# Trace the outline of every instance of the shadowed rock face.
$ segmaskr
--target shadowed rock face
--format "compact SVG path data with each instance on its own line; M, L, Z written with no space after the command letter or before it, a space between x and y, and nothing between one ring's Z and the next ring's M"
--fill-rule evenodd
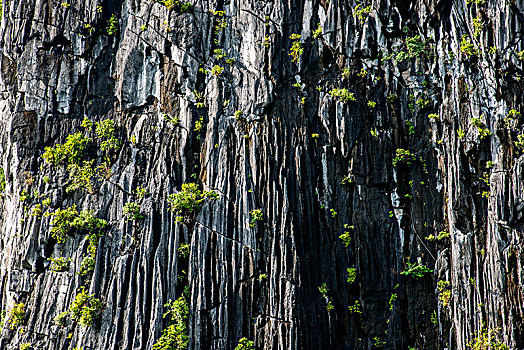
M21 343L31 343L34 349L151 349L167 325L164 304L181 296L186 285L190 291L188 329L190 349L234 349L242 336L254 341L257 349L366 349L383 346L389 349L464 349L482 328L512 349L524 348L522 236L524 225L524 146L522 106L524 1L503 1L365 0L362 5L345 1L196 1L188 11L150 0L3 0L0 40L0 159L6 182L0 205L0 305L7 312L0 340L0 349L17 349ZM96 165L110 164L111 176L92 178L94 188L65 191L71 180L66 165L52 167L41 157L46 148L65 143L68 135L81 131L84 116L94 121L113 119L121 147L107 152L92 144L84 156ZM50 233L52 216L44 215L73 205L109 222L98 244L93 272L78 274L89 245L87 234L72 234L59 244ZM219 194L219 199L203 201L203 207L177 224L166 199L190 181ZM104 304L90 328L69 318L59 326L52 319L69 308L82 286ZM138 202L143 220L126 220L122 210L126 202ZM48 257L72 258L66 272L52 272ZM16 328L11 309L23 302L26 314ZM354 93L354 100L343 101L332 89ZM356 268L355 282L347 283L347 268ZM188 258L177 251L183 242L190 244ZM352 237L347 248L339 236L346 232ZM254 209L262 210L263 220L252 220ZM141 186L147 190L144 199L133 192ZM422 265L432 271L415 275Z

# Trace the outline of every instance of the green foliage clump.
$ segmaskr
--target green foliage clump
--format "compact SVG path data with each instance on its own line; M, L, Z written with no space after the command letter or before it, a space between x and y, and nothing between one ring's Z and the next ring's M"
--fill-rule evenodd
M440 231L437 236L430 234L429 236L425 237L425 239L432 242L435 241L440 241L445 239L446 238L450 237L450 233L448 231L444 230L442 231Z
M79 274L82 275L86 275L94 270L94 269L96 262L95 257L90 254L84 257L81 262L81 265Z
M478 136L480 140L482 140L486 138L492 134L491 132L481 120L479 117L473 117L471 120L472 125L476 127L478 131Z
M47 163L53 166L66 165L69 172L69 184L65 191L69 192L81 189L85 189L90 193L94 193L93 178L108 179L111 174L111 172L108 156L103 163L95 167L95 159L89 160L85 159L88 153L87 149L95 144L92 138L87 136L93 131L93 126L95 126L95 136L101 150L106 151L116 150L120 148L120 141L116 138L115 125L113 121L108 119L98 122L93 123L90 119L85 118L80 125L87 130L85 133L79 132L69 135L64 144L58 144L53 147L46 147L42 157Z
M364 22L365 20L371 12L372 11L372 7L371 5L367 6L365 6L357 1L357 4L353 12L353 16L359 19L360 22Z
M235 111L234 115L236 120L244 120L245 118L242 111L240 110L236 110L238 111Z
M61 257L55 258L51 257L47 259L47 260L51 262L51 264L50 269L54 272L63 272L68 270L69 268L69 264L71 260L70 258L67 259L63 257Z
M349 284L353 284L356 278L356 268L347 268L347 281Z
M322 285L318 287L319 292L322 294L323 298L327 301L326 310L329 312L333 310L334 309L334 305L333 305L331 300L328 295L328 292L329 290L326 283L323 283Z
M178 253L179 253L179 257L183 258L187 258L189 256L190 252L190 245L186 243L181 243L177 249Z
M198 133L202 132L204 129L205 125L204 120L202 115L200 118L195 121L195 126L194 131Z
M21 343L19 349L22 350L30 350L32 348L32 344L30 343Z
M174 126L177 126L180 122L180 120L178 116L171 116L173 117L166 115L168 114L163 114L163 119Z
M484 25L481 17L479 16L476 17L472 19L474 20L472 21L474 30L473 36L476 38L478 38L482 32L484 28Z
M63 311L65 312L62 312L53 318L53 323L58 326L64 327L66 324L69 314L67 311Z
M524 134L519 134L521 135L517 135L517 140L514 145L522 151L524 151Z
M356 98L354 97L354 93L350 93L347 89L343 88L339 89L335 88L328 92L332 98L336 98L341 101L346 103L350 101L356 101Z
M381 339L380 337L374 337L373 339L374 343L373 346L377 348L381 348L385 347L386 343L386 341Z
M134 202L129 202L124 205L123 210L124 217L128 220L140 220L144 218L144 215L140 213L140 206L138 203Z
M469 4L467 5L474 3L477 5L483 5L485 4L485 0L466 0L466 4Z
M412 277L416 279L418 279L423 278L425 274L434 272L430 269L424 265L418 262L414 264L410 262L408 257L406 262L406 266L405 270L401 271L400 274L403 275Z
M416 58L420 57L426 53L426 42L422 39L420 35L417 35L412 37L408 37L406 40L406 45L407 51L400 51L395 55L395 59L399 62Z
M167 200L170 210L174 212L176 216L176 222L181 222L185 219L191 220L200 210L206 199L218 199L219 195L214 191L201 191L196 183L186 183L182 184L181 191L168 196Z
M250 223L250 227L255 227L258 221L264 220L263 219L263 213L261 209L254 209L250 211L250 218L251 216Z
M174 301L170 301L165 305L168 309L166 313L162 316L165 318L168 317L168 327L164 330L162 335L153 346L153 350L184 350L188 348L189 342L187 321L189 316L189 306L186 300L186 296L183 295Z
M301 35L299 34L292 34L290 37L291 41L292 39L292 44L289 55L290 56L292 57L292 62L299 62L300 58L304 51L301 40Z
M478 50L476 49L474 44L468 39L466 35L465 34L462 38L460 45L460 51L464 54L469 57L478 55Z
M509 347L499 340L497 336L499 329L489 329L483 328L477 332L471 341L465 345L473 350L509 350Z
M254 342L244 337L240 339L238 344L235 348L234 350L255 350Z
M176 0L160 0L160 4L161 2L168 10L175 9L182 13L186 13L190 11L192 8L192 4L188 2Z
M66 236L74 230L73 223L75 219L78 215L78 211L76 209L76 205L74 205L65 209L58 209L54 212L44 214L47 216L52 216L51 225L51 235L56 239L58 243L64 243Z
M415 128L412 121L410 120L406 120L405 123L408 133L409 136L411 136L415 134Z
M87 293L84 287L82 287L80 293L77 294L70 307L69 314L73 320L79 320L81 324L88 327L93 325L94 321L98 314L103 308L101 301L94 296Z
M338 237L343 241L343 242L346 248L347 247L350 245L351 239L350 233L349 230L353 230L354 228L354 226L348 224L344 224L344 228L345 230L343 234Z
M349 79L351 76L351 70L348 68L344 68L341 75L343 79Z
M108 35L115 35L118 30L118 19L115 14L112 14L108 22L106 29Z
M312 37L315 39L319 38L322 34L322 30L323 30L319 22L317 28L318 29L313 30L312 33Z
M70 173L70 183L66 188L66 192L72 192L79 189L84 189L93 194L95 191L93 185L92 179L95 175L95 171L93 167L94 159L89 161L83 161L82 165L78 164L71 164L67 167Z
M84 233L91 235L100 235L102 230L107 226L107 221L94 217L91 211L83 211L79 213L76 209L76 205L73 205L65 209L58 209L54 212L44 214L52 217L51 224L51 235L60 243L64 242L67 235L75 232Z
M211 74L215 75L213 76L218 76L223 72L224 68L219 65L214 65L211 70Z
M508 113L508 115L504 118L504 122L507 127L511 129L513 129L517 124L521 116L521 113L518 111L514 109L511 109Z
M356 300L354 304L355 305L352 305L348 306L348 311L351 313L358 314L362 314L362 310L360 304L358 300Z
M26 314L25 309L25 304L23 303L19 303L14 305L9 314L9 319L10 329L14 329L18 327L19 325L23 324L25 317Z
M407 165L412 165L412 163L416 160L416 156L409 151L410 150L401 149L397 149L396 152L396 156L393 160L393 165L396 166L404 164Z
M97 136L101 141L100 148L105 151L113 149L120 149L120 141L116 137L115 125L114 120L106 119L95 123L95 131Z
M395 301L398 299L398 295L395 293L394 293L390 296L389 305L390 311L392 311L394 306Z
M59 144L54 147L46 147L42 157L48 163L54 166L65 163L68 164L79 164L85 153L86 147L91 140L91 139L87 137L81 132L77 132L68 136L64 144Z
M442 280L437 282L437 289L439 293L439 300L442 304L444 307L448 306L451 298L451 290L449 289L450 285L449 281Z
M6 185L5 173L3 168L1 166L0 168L0 196L2 195L5 189Z

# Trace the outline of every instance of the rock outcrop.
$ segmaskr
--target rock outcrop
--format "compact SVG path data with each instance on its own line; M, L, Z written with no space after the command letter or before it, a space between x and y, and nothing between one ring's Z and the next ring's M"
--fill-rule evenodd
M252 340L257 349L466 349L469 342L485 340L515 349L524 349L524 314L522 238L524 227L523 61L524 0L414 0L228 1L80 0L3 0L0 36L0 181L3 194L0 200L0 305L4 312L0 349L16 349L27 343L35 349L151 349L168 325L165 303L185 296L190 313L185 323L189 349L234 349L242 337ZM198 191L214 191L195 206L176 209L173 199L185 183L197 183ZM59 225L57 211L69 208L78 222L66 221L63 239L51 230ZM88 219L100 224L100 235L87 226ZM84 286L87 300L78 301Z

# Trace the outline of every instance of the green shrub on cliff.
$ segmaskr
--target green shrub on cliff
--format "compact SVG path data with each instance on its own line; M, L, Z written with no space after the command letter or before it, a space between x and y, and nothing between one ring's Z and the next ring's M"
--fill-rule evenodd
M95 217L91 211L83 211L79 213L76 208L76 204L64 209L58 209L54 212L44 214L52 217L51 224L51 235L60 243L64 242L67 235L75 232L84 233L91 235L99 235L103 229L107 226L107 221Z
M168 327L164 330L162 335L153 346L153 350L184 350L188 348L189 342L187 322L189 315L189 306L184 295L183 295L174 301L170 301L165 305L168 309L166 313L162 316L168 319Z
M23 303L19 303L14 305L13 309L11 309L9 316L9 320L8 320L11 329L15 329L16 328L24 322L25 316L26 315L25 308L25 304Z
M254 342L244 337L240 339L238 344L235 348L235 350L255 350Z
M88 143L92 140L87 137L81 132L77 132L68 136L64 144L59 144L54 147L46 147L43 155L42 156L46 162L54 166L65 163L68 164L79 164L83 157Z
M206 199L216 199L220 196L214 191L201 191L196 183L186 183L183 184L180 192L169 195L167 199L169 210L175 213L176 217L176 222L182 222L184 218L188 218L199 212L203 204Z
M81 292L77 294L70 307L70 315L73 320L79 320L80 324L88 327L93 325L94 321L98 314L103 308L101 301L94 296L87 293L84 287L82 287Z

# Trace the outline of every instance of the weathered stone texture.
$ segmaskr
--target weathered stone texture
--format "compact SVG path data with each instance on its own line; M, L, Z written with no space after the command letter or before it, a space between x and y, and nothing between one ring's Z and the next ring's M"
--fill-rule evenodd
M179 296L185 284L179 274L187 270L190 289L190 349L233 349L243 336L255 341L257 349L369 349L383 339L387 349L463 349L481 328L498 329L499 339L513 349L524 348L524 317L522 238L524 227L524 158L516 143L524 125L521 115L510 129L504 120L511 109L522 111L522 80L524 0L507 1L363 0L372 10L358 18L354 1L300 1L266 0L196 1L188 14L151 0L3 0L0 40L0 166L5 170L6 186L0 205L0 306L9 313L15 303L26 303L25 332L11 330L6 316L0 340L1 349L18 349L19 343L31 343L39 349L150 349L165 327L163 304ZM45 147L64 142L86 116L94 120L114 119L123 148L113 155L110 180L97 183L97 191L66 193L67 171L46 166L41 156ZM52 199L49 211L75 204L109 221L110 227L100 241L91 280L77 274L88 241L80 234L59 245L50 236L50 218L29 215L39 200L19 201L23 190ZM165 199L184 183L197 181L203 189L218 191L220 199L206 202L193 225L176 224ZM81 284L101 298L105 308L91 328L70 322L64 328L53 324L55 315L68 309ZM121 210L139 185L148 190L140 210L146 217L138 222L126 221ZM416 34L426 42L423 54L403 61L394 58ZM435 271L419 279L401 274L408 256ZM71 257L71 268L66 272L51 272L47 257ZM354 93L356 101L345 103L330 97L329 90L343 87ZM303 52L298 63L289 56L293 33L301 34ZM418 158L411 165L393 164L397 149L407 149ZM438 280L450 281L451 297L448 305L439 300ZM189 262L182 262L176 250L183 241L191 241ZM334 309L328 312L318 287L325 283ZM264 219L251 228L249 211L262 208ZM472 118L477 116L492 134L482 139ZM451 237L433 243L424 237L447 230ZM463 35L478 49L477 55L465 55ZM108 36L108 21L113 14L118 20L118 32ZM346 248L339 237L350 224L351 244ZM347 267L356 267L356 283L347 283ZM217 76L198 69L210 70L217 64L225 69ZM476 37L473 18L480 18L484 26ZM199 135L194 126L201 116L205 127ZM358 300L363 314L348 312ZM169 123L163 116L180 118L179 126ZM323 34L315 39L312 32L319 23ZM342 79L343 68L350 68L350 79ZM215 49L223 49L224 59L217 59ZM429 112L439 114L439 119L428 119ZM243 111L243 118L234 118L237 110ZM488 171L487 183L479 179ZM104 153L97 151L97 165ZM225 19L224 29L215 29Z

